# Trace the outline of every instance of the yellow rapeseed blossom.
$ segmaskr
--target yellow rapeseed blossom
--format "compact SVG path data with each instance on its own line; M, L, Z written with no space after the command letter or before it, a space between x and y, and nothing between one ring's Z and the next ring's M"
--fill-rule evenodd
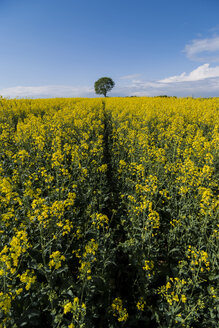
M72 322L69 326L68 324L68 328L75 328L75 326Z
M28 290L30 289L31 285L35 283L36 281L36 276L34 275L34 271L32 270L31 272L28 268L24 273L20 275L20 274L16 276L20 278L20 281L26 284L25 289Z
M10 311L11 305L11 299L10 295L6 293L0 292L0 309L6 314Z
M71 311L72 307L72 304L73 303L69 302L64 305L64 310L63 308L64 314L65 314Z
M50 269L54 268L55 269L59 269L61 267L62 263L62 261L65 261L65 256L63 255L61 255L60 251L57 251L53 252L50 256L51 260L49 261L49 265Z
M137 303L136 306L139 311L144 311L144 310L146 303L143 298L142 296Z
M181 295L181 299L183 303L187 303L186 302L187 299L185 295Z
M113 316L117 317L117 320L120 322L126 321L128 317L128 313L126 308L123 307L123 304L121 299L119 298L115 298L113 301L111 306L113 311Z

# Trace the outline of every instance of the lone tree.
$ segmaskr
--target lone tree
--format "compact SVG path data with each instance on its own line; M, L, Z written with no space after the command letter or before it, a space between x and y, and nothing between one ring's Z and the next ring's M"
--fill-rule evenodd
M111 78L107 77L103 77L101 78L95 82L94 87L96 94L103 94L105 98L107 93L107 92L111 91L115 84L115 83Z

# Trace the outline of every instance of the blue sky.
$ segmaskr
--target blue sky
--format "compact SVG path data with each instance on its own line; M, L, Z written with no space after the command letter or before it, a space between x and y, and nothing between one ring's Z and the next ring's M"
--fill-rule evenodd
M164 94L180 96L189 96L200 97L219 96L219 0L110 0L0 0L0 31L1 35L0 50L0 95L8 97L96 97L93 86L98 77L110 76L116 84L109 96L154 96Z

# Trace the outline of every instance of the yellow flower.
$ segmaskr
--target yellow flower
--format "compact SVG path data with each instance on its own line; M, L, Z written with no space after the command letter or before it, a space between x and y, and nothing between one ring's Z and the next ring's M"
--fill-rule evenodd
M24 288L20 288L16 290L16 294L19 295L22 293L23 289Z
M35 277L33 269L31 272L29 269L25 271L22 275L18 275L19 278L20 276L20 281L24 283L26 283L25 289L28 290L30 289L31 285L35 283L36 279L36 275Z
M187 298L185 297L187 296L183 295L181 297L181 301L184 303L186 303Z
M69 302L65 304L64 307L64 314L65 314L71 311L72 307L73 307L71 302Z
M170 282L167 282L166 287L167 290L171 288L171 286Z
M75 326L72 322L69 326L68 324L68 328L75 328Z
M126 308L123 307L122 300L119 298L115 298L111 306L113 310L113 316L117 317L117 319L119 322L126 321L128 317L128 313Z
M146 303L143 298L142 296L138 302L137 302L136 306L139 311L144 311L144 306L145 308Z
M11 298L8 293L4 294L3 292L0 292L0 309L2 309L6 315L10 310L11 306Z
M53 252L50 256L51 259L49 263L50 270L52 267L56 267L54 268L56 269L60 268L62 263L61 262L61 261L65 261L65 257L64 255L60 255L62 254L58 251Z

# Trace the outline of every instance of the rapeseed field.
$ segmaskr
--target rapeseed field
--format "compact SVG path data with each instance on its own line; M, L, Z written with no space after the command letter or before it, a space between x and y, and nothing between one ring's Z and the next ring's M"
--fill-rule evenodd
M96 99L71 98L43 99L0 99L0 328L40 327L75 328L159 327L216 328L219 320L218 272L219 248L218 193L219 147L219 99L158 98L116 98Z

